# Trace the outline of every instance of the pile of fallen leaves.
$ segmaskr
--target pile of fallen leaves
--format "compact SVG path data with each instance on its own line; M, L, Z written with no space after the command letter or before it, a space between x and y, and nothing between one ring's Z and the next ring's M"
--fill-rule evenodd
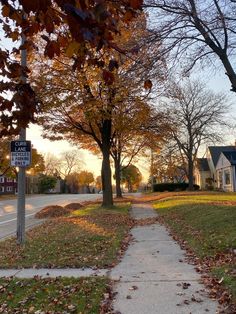
M70 210L70 211L77 210L83 207L84 206L80 203L70 203L66 205L65 204L64 208Z
M70 208L66 208L58 205L49 205L44 208L37 213L35 214L35 218L39 219L50 218L54 218L64 216L72 211Z

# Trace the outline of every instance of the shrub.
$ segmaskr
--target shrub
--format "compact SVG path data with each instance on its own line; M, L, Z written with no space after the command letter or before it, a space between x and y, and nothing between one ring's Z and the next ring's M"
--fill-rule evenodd
M187 190L189 186L188 183L158 183L153 185L153 191L156 192L173 191L182 191ZM194 185L194 190L199 190L199 186L195 184Z

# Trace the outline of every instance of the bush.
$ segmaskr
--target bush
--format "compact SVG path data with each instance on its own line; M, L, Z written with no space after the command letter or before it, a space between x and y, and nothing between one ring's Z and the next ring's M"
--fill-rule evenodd
M51 189L53 189L56 185L57 179L55 177L51 176L44 175L40 175L38 185L39 193L46 193Z
M182 191L187 190L189 186L188 183L158 183L153 185L153 190L154 192L175 191ZM199 190L199 185L194 184L194 190Z

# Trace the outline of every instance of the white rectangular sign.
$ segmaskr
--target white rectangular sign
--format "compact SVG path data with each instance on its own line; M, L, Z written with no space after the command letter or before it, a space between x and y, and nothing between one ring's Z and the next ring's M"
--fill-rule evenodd
M29 141L12 141L11 144L11 166L20 167L26 167L30 165L31 163L31 142Z

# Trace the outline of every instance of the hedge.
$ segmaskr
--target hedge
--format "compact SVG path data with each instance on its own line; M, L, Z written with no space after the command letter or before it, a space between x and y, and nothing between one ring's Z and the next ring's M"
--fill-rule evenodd
M173 191L183 191L188 189L189 185L188 183L158 183L153 185L153 191L156 192ZM194 184L194 190L199 190L199 185Z

